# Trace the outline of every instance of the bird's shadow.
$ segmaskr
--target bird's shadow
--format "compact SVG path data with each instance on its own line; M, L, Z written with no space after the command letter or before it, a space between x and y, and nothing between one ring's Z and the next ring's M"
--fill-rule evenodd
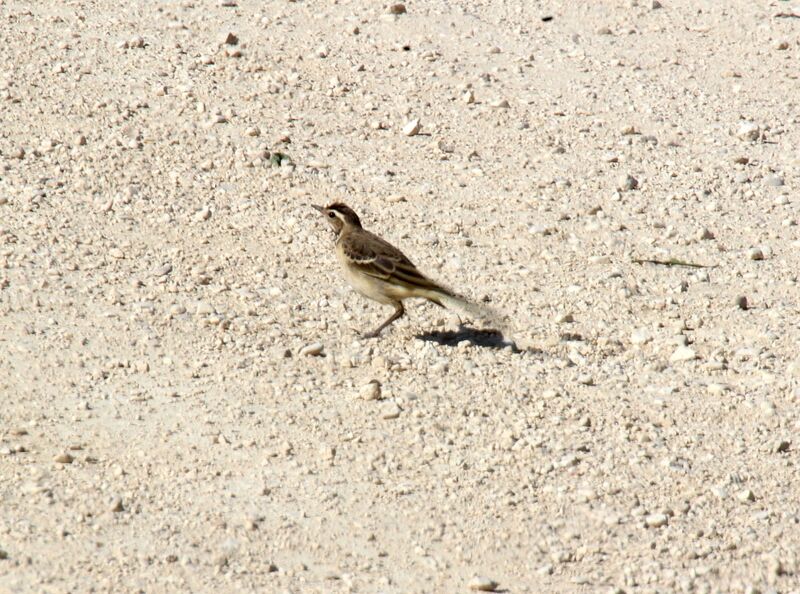
M436 343L440 345L453 347L458 345L462 341L467 340L475 346L484 348L501 349L511 347L512 351L516 353L521 352L515 343L504 338L503 334L498 330L483 330L469 327L460 324L457 331L431 331L416 335L416 338L424 341Z

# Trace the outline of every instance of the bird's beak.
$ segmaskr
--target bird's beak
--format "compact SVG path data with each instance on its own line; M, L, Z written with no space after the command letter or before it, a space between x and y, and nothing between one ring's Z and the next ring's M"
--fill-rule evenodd
M311 204L310 206L317 210L321 212L324 212L324 207L317 205Z

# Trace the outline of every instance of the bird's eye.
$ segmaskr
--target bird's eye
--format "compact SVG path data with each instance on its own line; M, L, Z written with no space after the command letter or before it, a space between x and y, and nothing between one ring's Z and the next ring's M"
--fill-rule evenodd
M336 215L335 216L334 212L329 212L329 215L328 216L333 219Z

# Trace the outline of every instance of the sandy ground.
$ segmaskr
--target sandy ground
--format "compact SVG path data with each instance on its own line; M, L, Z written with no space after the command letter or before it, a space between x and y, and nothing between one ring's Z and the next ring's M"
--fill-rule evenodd
M800 11L793 2L602 1L409 1L405 15L370 0L127 2L5 0L0 12L0 592L461 592L479 586L513 592L800 592L800 354L799 294L800 246L800 19L775 15ZM509 315L517 350L504 345L421 302L378 340L358 338L392 312L351 292L338 270L327 225L306 205L338 200L351 204L367 227L397 244L429 275ZM644 259L700 264L703 268L646 263Z

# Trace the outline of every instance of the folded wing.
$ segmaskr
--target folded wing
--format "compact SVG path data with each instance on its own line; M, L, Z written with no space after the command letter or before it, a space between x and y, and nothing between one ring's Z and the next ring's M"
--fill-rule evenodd
M364 274L390 282L413 288L441 291L449 295L449 292L433 281L424 276L408 258L399 250L387 242L376 236L372 235L370 242L360 242L356 244L344 240L342 247L344 253L353 265L357 266Z

